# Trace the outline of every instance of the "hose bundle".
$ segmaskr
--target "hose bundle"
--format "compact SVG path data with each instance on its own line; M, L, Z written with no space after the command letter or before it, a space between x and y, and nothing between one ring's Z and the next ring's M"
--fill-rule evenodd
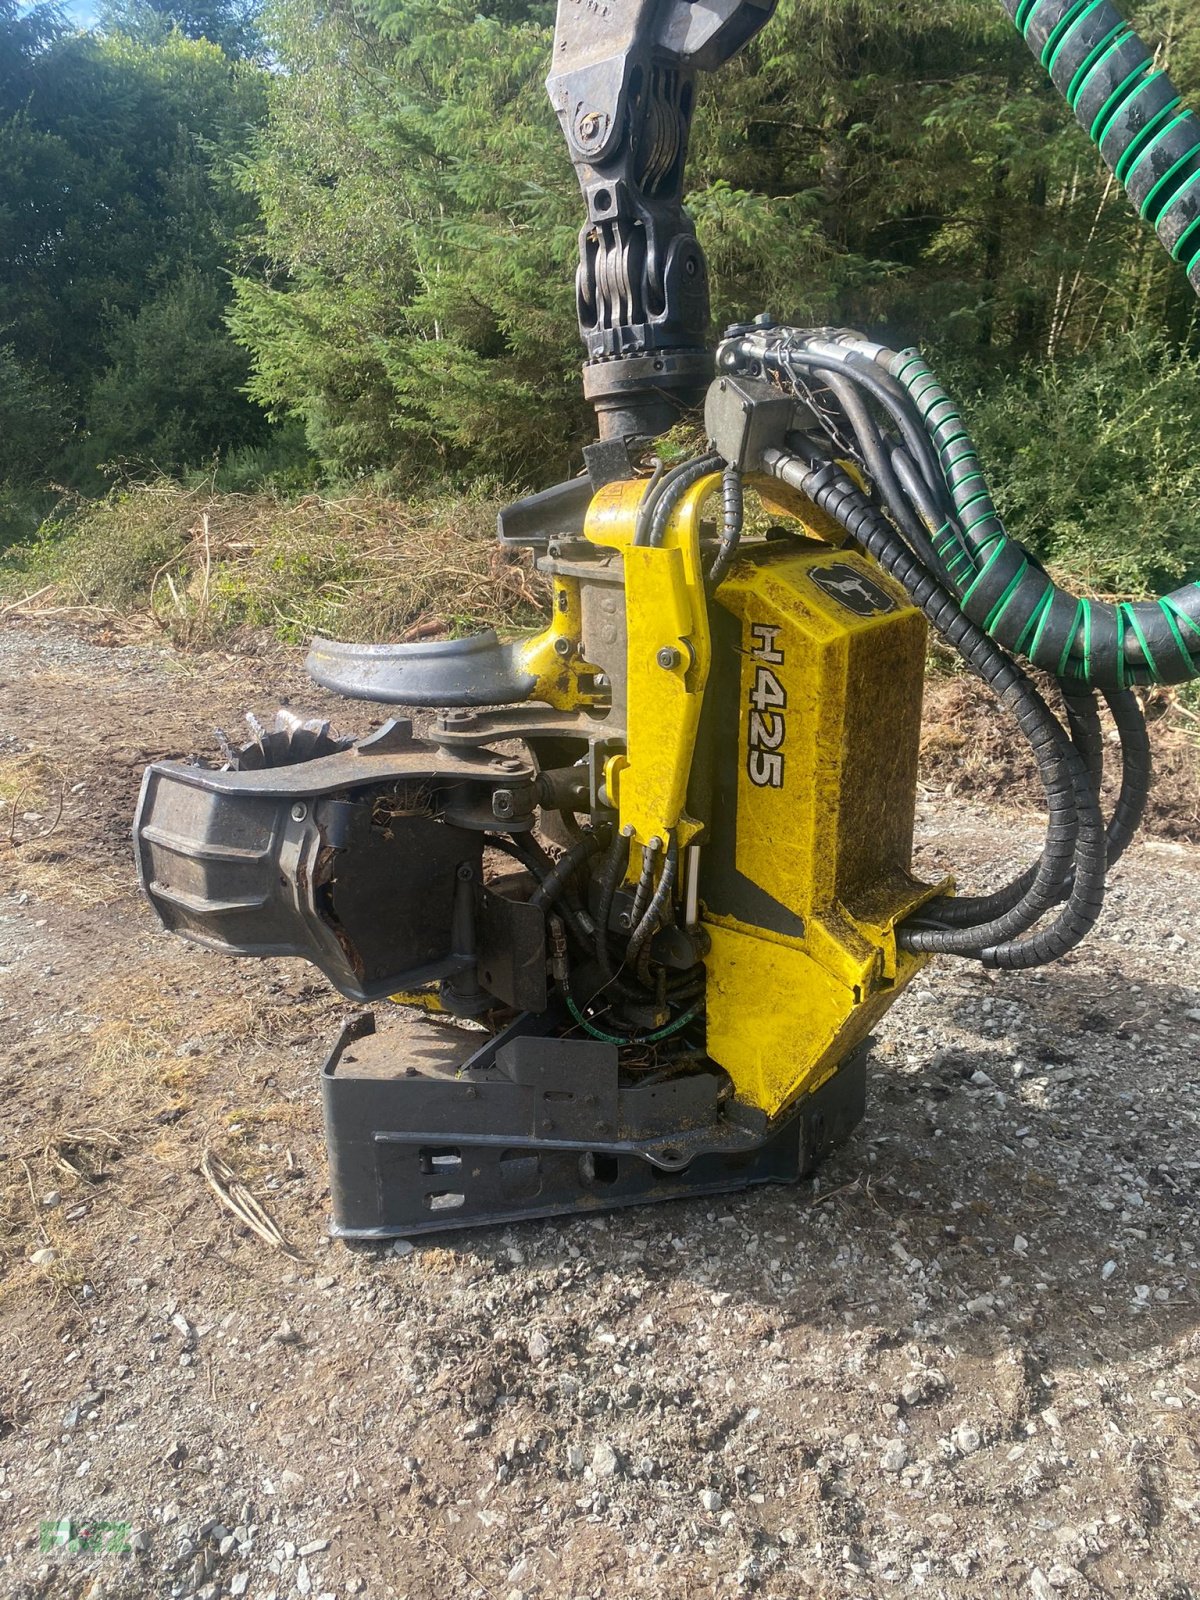
M973 442L957 409L920 355L910 351L901 354L887 353L890 372L913 399L938 453L953 511L940 531L939 557L953 540L955 555L946 564L967 614L1002 644L1055 675L1101 686L1180 682L1200 674L1200 585L1192 583L1156 601L1108 604L1074 596L1058 588L1031 555L1008 535L993 503Z
M806 435L789 435L750 466L772 472L808 496L900 582L936 628L1014 716L1036 761L1048 808L1047 838L1039 861L994 894L933 901L898 929L899 943L908 950L970 956L994 967L1021 968L1056 959L1077 944L1095 923L1103 903L1106 872L1136 833L1149 792L1151 767L1144 717L1130 686L1177 683L1200 674L1200 582L1156 600L1109 604L1066 593L1003 527L964 418L919 352L894 352L852 334L777 329L764 317L753 329L733 329L717 355L721 369L770 379L809 404L813 420ZM1004 8L1140 211L1200 294L1200 124L1150 50L1110 0L1002 0ZM653 475L639 511L634 543L658 546L684 493L724 462L708 455ZM654 861L644 860L625 964L636 967L672 891L676 856L671 841L654 890ZM714 594L737 553L743 518L740 460L724 466L722 539L705 581ZM1122 757L1120 792L1106 826L1099 806L1103 759L1097 694L1102 694L1118 732ZM604 862L595 953L602 971L619 983L608 944L607 918L628 857L614 838ZM1020 656L1054 676L1064 699L1065 727L1013 657ZM867 490L845 468L847 456L861 469Z
M914 354L899 355L853 334L775 328L761 322L725 341L718 359L723 370L770 379L806 402L817 425L763 450L756 466L784 480L832 517L904 587L929 620L1015 719L1036 761L1049 813L1041 859L1007 886L989 895L935 900L900 927L899 943L908 950L968 957L995 968L1025 968L1056 959L1074 947L1095 924L1103 904L1106 871L1135 833L1149 792L1150 761L1143 716L1123 670L1102 688L1122 743L1122 787L1107 827L1099 807L1103 750L1094 674L1081 669L1058 622L1067 604L1074 619L1079 603L1061 593L1032 558L1004 534L968 435L930 373ZM1057 677L1066 709L1065 727L1009 652L1017 648L1014 631L1030 644L1025 653ZM1029 615L1045 620L1039 644L1030 640ZM871 487L863 489L846 468L848 457ZM1019 628L1000 626L1009 614L1027 619ZM1007 564L1001 592L995 574L1001 556ZM1021 593L1027 574L1038 595Z
M1057 587L1034 555L1009 536L997 511L973 441L960 412L919 352L894 352L853 335L758 329L724 345L722 359L740 370L766 371L811 400L813 379L827 392L814 408L833 436L845 428L853 453L873 481L907 539L958 598L966 615L1002 646L1062 680L1116 690L1140 684L1173 684L1200 675L1200 584L1192 583L1156 601L1107 603L1073 595ZM898 436L886 444L868 411L871 404L881 407ZM836 422L830 415L831 399L841 413Z

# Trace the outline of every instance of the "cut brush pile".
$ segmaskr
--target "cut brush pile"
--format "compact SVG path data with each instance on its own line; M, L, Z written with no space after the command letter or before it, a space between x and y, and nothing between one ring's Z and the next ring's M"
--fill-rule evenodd
M268 494L218 495L161 480L121 491L100 502L80 502L48 525L37 542L0 557L0 591L10 612L61 616L65 611L147 613L181 645L210 643L240 627L263 628L292 643L321 632L359 642L454 633L484 625L517 628L535 623L544 590L528 561L495 543L496 501L481 497L442 498L417 507L369 493L329 499L313 494L291 503Z

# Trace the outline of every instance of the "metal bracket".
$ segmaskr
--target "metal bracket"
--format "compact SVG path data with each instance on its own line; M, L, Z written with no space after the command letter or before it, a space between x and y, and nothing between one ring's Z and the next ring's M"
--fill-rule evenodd
M349 698L413 706L494 706L522 702L531 696L538 680L521 662L521 641L502 643L494 630L489 629L471 638L384 645L366 645L314 638L306 663L307 674L320 686Z
M856 1050L835 1076L775 1125L739 1120L740 1109L727 1100L724 1074L704 1067L665 1080L622 1083L615 1046L561 1036L570 1019L554 1013L520 1018L494 1040L418 1020L407 1027L397 1019L377 1035L373 1013L363 1015L345 1027L322 1071L321 1086L330 1161L334 1235L355 1238L385 1238L732 1191L763 1183L796 1181L850 1134L864 1110L866 1047Z
M602 437L652 436L668 428L682 409L698 402L713 366L708 348L709 299L705 258L681 201L697 71L712 71L740 49L769 20L777 0L608 0L601 5L559 0L552 67L546 86L564 134L588 210L580 238L577 303L580 333L589 353L583 386L596 408Z

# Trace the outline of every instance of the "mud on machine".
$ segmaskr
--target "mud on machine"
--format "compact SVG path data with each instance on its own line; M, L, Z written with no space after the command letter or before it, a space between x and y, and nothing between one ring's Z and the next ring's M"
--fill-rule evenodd
M583 474L505 509L498 537L532 553L552 592L550 621L541 634L364 647L317 639L307 663L316 682L345 697L409 710L356 739L287 713L220 764L158 763L146 772L135 828L140 880L166 928L224 953L306 957L348 998L406 998L444 1015L377 1031L370 1011L347 1027L321 1073L336 1234L382 1236L723 1191L798 1178L862 1116L869 1031L917 971L936 954L1013 970L1055 960L1084 938L1102 910L1106 873L1137 830L1151 775L1136 685L1179 681L1200 669L1200 585L1148 602L1105 605L1065 594L1001 524L965 423L925 361L845 330L778 327L766 316L730 329L712 354L704 256L680 199L697 74L718 67L769 21L775 0L560 0L549 89L587 205L576 286L586 389L599 423ZM1049 818L1041 857L1007 887L979 896L913 877L911 860L923 668L930 625L993 690L1035 758ZM1200 124L1109 0L1004 0L1008 11L1133 199L1200 291ZM703 405L708 452L666 469L654 455L654 438ZM1102 700L1120 733L1120 790L1109 817L1100 808ZM1058 680L1054 710L1018 658ZM774 520L743 529L747 489Z

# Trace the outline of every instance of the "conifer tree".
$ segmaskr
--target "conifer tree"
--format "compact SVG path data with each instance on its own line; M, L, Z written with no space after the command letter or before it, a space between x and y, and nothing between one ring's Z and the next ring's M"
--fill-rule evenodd
M559 469L589 426L579 402L571 283L580 206L565 150L543 90L553 19L550 5L517 0L278 0L269 25L280 62L267 133L242 178L263 209L257 271L242 274L233 324L254 357L253 393L275 413L302 416L314 448L333 469L490 470L534 480ZM984 369L1025 358L1069 357L1148 324L1189 340L1195 304L1185 282L1142 227L995 0L948 0L921 8L883 0L783 0L771 24L717 76L703 79L689 171L690 204L712 266L716 323L767 308L786 321L853 324L943 350ZM1200 14L1158 1L1141 23L1162 29L1180 86L1200 90Z

